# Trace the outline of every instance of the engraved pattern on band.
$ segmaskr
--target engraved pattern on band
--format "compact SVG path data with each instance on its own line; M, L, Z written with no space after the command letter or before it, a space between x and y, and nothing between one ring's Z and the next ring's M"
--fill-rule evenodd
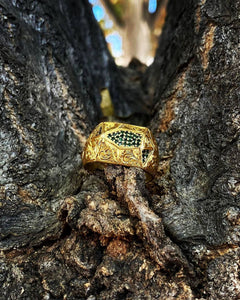
M156 142L151 132L148 128L123 123L107 122L102 122L96 127L90 135L87 141L82 155L83 165L87 168L94 168L99 166L99 163L104 163L121 165L138 167L153 175L156 173L158 165L158 150Z

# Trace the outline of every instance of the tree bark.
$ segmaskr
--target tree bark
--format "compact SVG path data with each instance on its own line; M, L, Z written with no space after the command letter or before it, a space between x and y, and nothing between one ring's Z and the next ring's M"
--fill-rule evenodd
M238 299L240 295L239 262L239 217L240 166L239 147L240 112L239 97L239 25L240 1L200 0L169 1L168 14L154 62L143 75L139 64L133 64L128 68L118 68L109 53L102 34L94 19L87 1L68 0L40 1L0 0L0 137L0 273L1 299ZM103 171L86 172L82 167L81 154L88 135L102 117L100 109L100 90L109 88L117 117L138 124L152 116L148 126L156 137L159 148L160 162L157 174L153 181L145 184L143 170L110 165Z

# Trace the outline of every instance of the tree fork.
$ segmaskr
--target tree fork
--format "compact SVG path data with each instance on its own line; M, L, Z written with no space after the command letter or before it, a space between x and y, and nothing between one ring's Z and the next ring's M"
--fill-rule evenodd
M239 1L207 0L169 1L166 21L153 64L143 73L135 68L118 68L108 51L102 34L92 15L91 8L87 1L14 1L0 0L0 137L0 237L1 261L0 273L1 299L173 299L234 299L239 297L239 175L240 171L239 142L240 117L239 94ZM101 99L100 90L109 89L117 118L124 118L128 123L151 119L147 125L155 135L159 148L160 164L153 184L144 189L142 172L134 169L110 167L103 171L88 173L82 169L81 154L86 139L101 118L100 103ZM188 269L180 266L191 266L195 275L195 281Z

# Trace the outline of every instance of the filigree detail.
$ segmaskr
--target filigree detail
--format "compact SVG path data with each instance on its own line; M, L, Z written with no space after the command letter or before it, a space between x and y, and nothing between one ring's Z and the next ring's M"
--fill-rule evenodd
M156 142L148 128L121 123L107 122L101 122L94 130L89 137L86 143L82 158L83 160L83 165L87 167L90 163L92 165L97 162L139 167L150 173L154 174L156 172L158 164L158 151Z

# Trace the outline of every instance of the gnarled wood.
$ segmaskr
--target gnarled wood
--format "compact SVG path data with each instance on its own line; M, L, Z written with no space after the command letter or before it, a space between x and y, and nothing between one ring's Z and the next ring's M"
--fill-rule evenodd
M239 22L240 2L200 0L183 1L173 0L169 1L167 18L153 65L142 76L144 68L135 60L128 69L117 68L108 51L101 32L92 15L88 1L66 0L40 1L0 0L0 161L0 273L1 299L238 299L240 292L240 284L238 276L239 238L239 132L240 124L239 87ZM100 105L100 92L102 88L109 88L117 117L134 116L125 121L140 123L138 115L153 113L149 125L158 142L160 159L157 175L152 182L145 184L143 171L137 169L112 166L89 173L82 168L81 153L88 135L101 118Z

